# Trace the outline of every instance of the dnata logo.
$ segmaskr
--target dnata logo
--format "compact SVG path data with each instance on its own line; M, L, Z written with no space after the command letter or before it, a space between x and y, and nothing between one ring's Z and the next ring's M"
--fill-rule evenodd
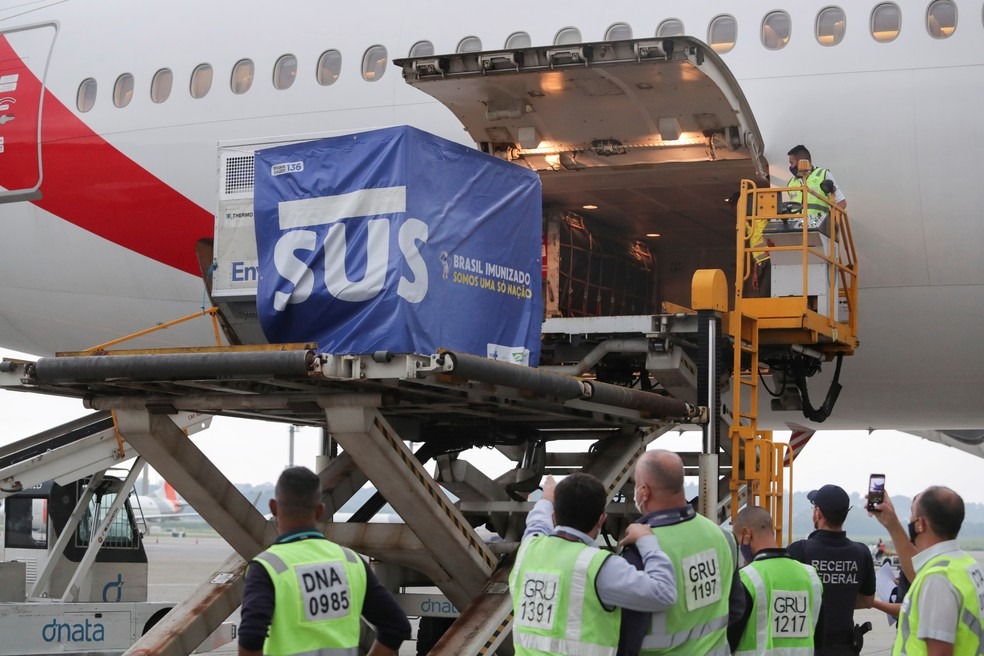
M367 242L364 253L351 254L365 259L365 271L360 280L350 280L344 268L348 254L345 219L401 213L406 212L406 188L396 187L363 190L334 196L280 202L279 207L280 230L289 230L278 239L274 251L274 262L278 273L295 286L291 292L274 292L274 310L280 312L290 304L304 303L314 291L314 273L295 253L299 251L314 252L317 248L317 232L305 228L328 225L328 230L323 242L325 270L323 282L328 293L339 300L358 302L370 300L382 291L390 261L390 242L391 220L387 218L366 219ZM428 240L428 225L419 219L408 218L400 225L397 242L412 277L401 275L396 293L410 303L419 303L426 297L428 286L428 271L418 248Z
M105 638L104 624L97 622L91 622L88 618L81 622L74 623L60 622L53 618L50 623L44 624L42 628L42 639L46 642L64 643L69 642L102 642Z
M107 582L103 589L103 602L117 603L122 600L122 595L124 582L122 578L122 573L118 573L116 581Z
M420 602L420 612L425 614L432 613L437 613L447 615L457 614L458 612L455 606L445 598L436 598L428 597Z

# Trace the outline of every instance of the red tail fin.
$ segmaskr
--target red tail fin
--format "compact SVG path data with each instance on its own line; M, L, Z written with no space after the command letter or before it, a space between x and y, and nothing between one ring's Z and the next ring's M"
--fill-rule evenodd
M184 505L184 503L178 496L174 488L167 482L164 483L165 496L172 506L175 513L180 512Z

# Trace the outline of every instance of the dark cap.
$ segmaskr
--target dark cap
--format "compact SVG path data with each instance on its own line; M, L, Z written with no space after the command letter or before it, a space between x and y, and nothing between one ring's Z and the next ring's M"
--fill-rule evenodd
M836 485L828 484L816 490L809 492L807 496L808 500L820 509L824 513L849 510L850 504L850 497L842 488Z

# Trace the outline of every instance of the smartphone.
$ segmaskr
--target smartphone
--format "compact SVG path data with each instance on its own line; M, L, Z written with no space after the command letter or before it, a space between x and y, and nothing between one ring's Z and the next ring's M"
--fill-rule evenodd
M871 474L869 478L868 497L866 507L869 511L874 509L875 504L882 504L884 500L885 474Z

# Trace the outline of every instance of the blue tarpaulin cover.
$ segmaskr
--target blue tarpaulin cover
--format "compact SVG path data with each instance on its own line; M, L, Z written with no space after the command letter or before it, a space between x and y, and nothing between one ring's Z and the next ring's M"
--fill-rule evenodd
M541 189L538 177L529 170L410 127L401 126L262 150L256 153L254 208L259 267L257 307L262 328L271 343L318 341L319 351L336 354L364 354L378 352L432 354L443 348L536 366L538 360L543 307L541 293Z

